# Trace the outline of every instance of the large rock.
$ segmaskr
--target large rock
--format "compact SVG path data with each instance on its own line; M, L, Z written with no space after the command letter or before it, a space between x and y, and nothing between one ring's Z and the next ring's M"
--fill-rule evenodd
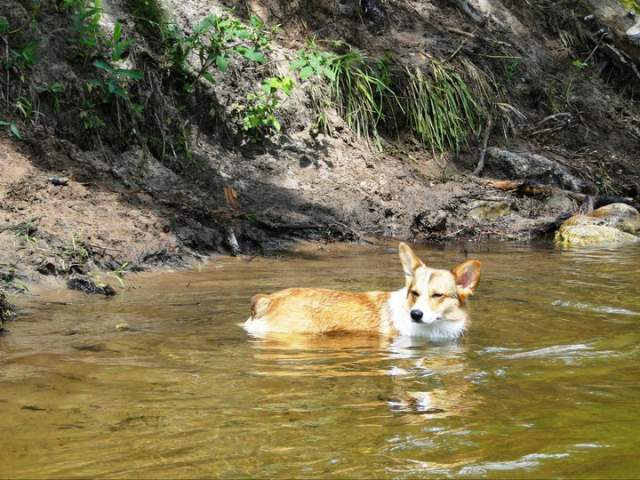
M631 243L640 241L640 213L634 208L628 205L620 203L615 203L600 208L587 215L575 215L564 222L556 233L555 240L560 244L569 246L613 246Z
M640 233L640 213L633 207L623 203L613 203L594 210L589 216L595 218L604 223L603 224L631 234L636 234Z
M570 191L584 191L588 189L588 184L583 180L570 173L568 169L559 163L541 155L530 153L516 153L493 147L487 150L485 170L497 178L517 179L530 180L543 184L556 186Z

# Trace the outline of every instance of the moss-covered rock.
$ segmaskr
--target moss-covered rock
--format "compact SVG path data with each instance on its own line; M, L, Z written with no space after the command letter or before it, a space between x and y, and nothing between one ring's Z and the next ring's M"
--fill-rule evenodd
M2 329L4 324L13 314L13 307L8 301L6 294L0 289L0 332Z
M509 202L503 201L496 202L488 201L475 201L470 206L470 210L468 214L471 218L482 221L483 220L492 220L509 215L511 212L511 208Z
M620 203L615 203L600 208L587 215L575 215L564 222L556 233L555 238L557 243L569 246L613 246L631 243L640 241L640 213L634 208L628 205Z

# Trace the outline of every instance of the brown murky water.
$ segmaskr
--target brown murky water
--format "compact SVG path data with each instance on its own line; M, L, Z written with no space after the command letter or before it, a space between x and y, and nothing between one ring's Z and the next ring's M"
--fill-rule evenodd
M418 478L447 476L501 478L528 477L637 478L640 473L640 288L640 249L562 251L553 249L498 245L475 247L484 264L483 279L473 303L474 320L467 337L460 343L438 344L402 339L389 343L346 337L285 344L249 338L237 324L246 318L251 294L289 286L319 286L353 290L398 288L402 281L395 249L352 247L265 260L220 259L197 271L149 275L128 280L133 288L108 301L64 291L47 293L25 304L26 318L10 325L11 334L0 339L0 477L135 477L140 478L251 477ZM417 249L424 259L436 266L449 266L465 258L458 247L444 250ZM73 302L68 305L43 303L51 300ZM130 331L115 328L125 322Z

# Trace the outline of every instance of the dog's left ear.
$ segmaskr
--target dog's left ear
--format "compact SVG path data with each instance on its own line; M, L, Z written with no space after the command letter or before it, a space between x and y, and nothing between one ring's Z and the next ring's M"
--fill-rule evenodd
M473 294L475 289L479 282L481 267L481 262L477 260L469 260L453 268L452 273L455 278L459 297L463 301L469 296Z

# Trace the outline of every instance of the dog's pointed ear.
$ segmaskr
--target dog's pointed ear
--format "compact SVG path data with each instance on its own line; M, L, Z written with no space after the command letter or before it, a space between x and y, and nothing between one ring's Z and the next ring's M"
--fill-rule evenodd
M418 258L410 247L406 243L402 242L399 245L399 255L405 276L409 278L414 276L416 269L425 264Z
M479 282L481 267L481 262L477 260L469 260L453 268L452 273L455 278L459 297L463 301L469 296L473 294L475 289Z

